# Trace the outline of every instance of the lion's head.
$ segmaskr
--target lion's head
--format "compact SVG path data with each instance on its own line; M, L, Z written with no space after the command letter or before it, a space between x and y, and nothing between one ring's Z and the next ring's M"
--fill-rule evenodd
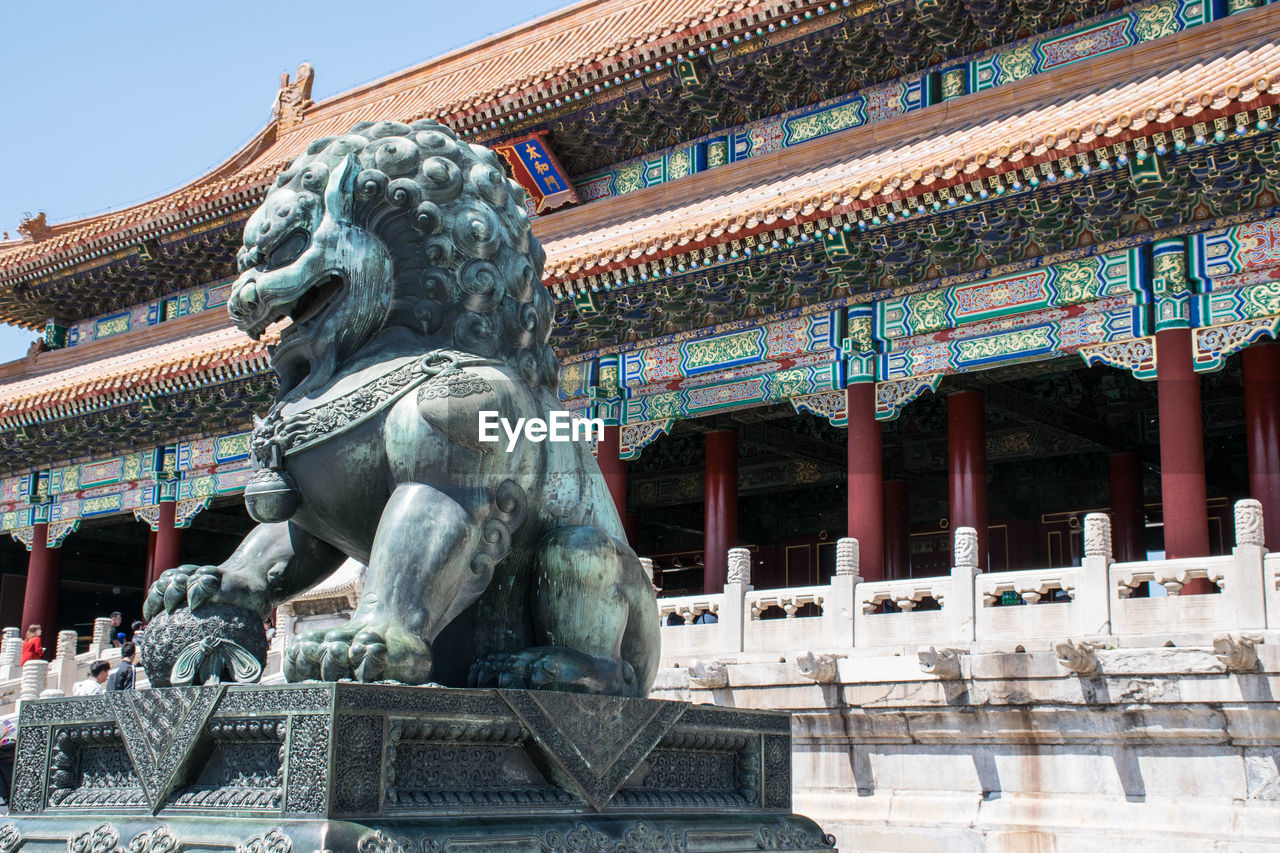
M387 121L357 124L346 135L314 141L280 176L246 226L237 279L227 307L235 324L256 339L276 320L292 318L271 358L284 396L319 386L384 328L400 327L422 337L422 349L448 348L506 360L531 387L555 388L557 363L548 342L554 306L541 278L545 254L531 231L523 189L506 177L494 152L459 140L449 129L429 119L406 124Z

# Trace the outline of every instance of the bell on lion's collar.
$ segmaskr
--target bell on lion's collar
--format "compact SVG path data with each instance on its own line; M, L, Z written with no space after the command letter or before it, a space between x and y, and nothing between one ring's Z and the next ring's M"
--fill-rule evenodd
M273 468L264 468L254 472L244 492L245 505L251 517L259 523L276 523L288 520L296 512L300 499L296 488L288 474L281 470Z

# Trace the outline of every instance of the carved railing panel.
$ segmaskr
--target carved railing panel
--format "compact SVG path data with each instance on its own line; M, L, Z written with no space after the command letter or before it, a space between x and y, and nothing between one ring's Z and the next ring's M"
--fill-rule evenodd
M831 590L830 586L811 586L786 589L747 592L744 597L743 652L771 652L778 649L803 648L826 645L823 636L823 625Z
M976 603L977 635L981 642L1008 640L1026 646L1024 641L1037 641L1036 647L1050 648L1050 644L1074 633L1076 622L1075 610L1084 605L1076 600L1082 570L1078 567L986 573L976 578Z
M746 598L751 620L778 618L814 617L822 615L824 601L827 594L828 586L809 586L747 593Z
M949 635L946 607L952 586L951 576L859 583L855 589L854 637L856 647L873 647L880 646L913 648L920 645L945 643ZM932 601L941 606L937 609L918 609L923 605L929 606ZM892 606L886 611L885 604Z
M662 660L685 660L713 656L724 651L727 645L719 618L724 594L663 598L658 600L662 642Z
M678 626L703 624L718 620L717 615L721 606L722 595L712 595L708 596L686 596L659 599L659 615L663 626Z
M1229 591L1227 577L1232 571L1235 559L1231 556L1221 556L1123 563L1115 563L1110 566L1112 627L1115 634L1137 634L1185 633L1237 627L1231 624L1231 608L1225 595L1214 593L1182 596L1182 591L1191 581L1202 579L1220 586L1223 593ZM1133 593L1144 583L1162 587L1166 595L1134 598Z
M900 613L909 613L915 610L928 599L932 599L942 606L950 590L951 576L934 577L859 583L856 588L856 595L860 613L865 615L880 614L885 603L891 603Z

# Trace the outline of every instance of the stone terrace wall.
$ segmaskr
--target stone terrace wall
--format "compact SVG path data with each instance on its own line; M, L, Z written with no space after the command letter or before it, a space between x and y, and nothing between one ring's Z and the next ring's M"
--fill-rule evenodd
M793 710L795 807L837 835L840 849L863 851L1280 851L1280 597L1276 586L1280 555L1265 554L1257 502L1238 504L1236 546L1230 556L1136 563L1112 562L1107 517L1095 515L1086 520L1086 558L1076 567L985 574L977 571L967 530L958 532L956 567L946 577L860 583L854 541L841 541L837 574L827 587L755 592L743 572L718 595L659 600L665 618L663 667L653 696L720 705ZM1194 577L1214 581L1220 592L1194 596L1176 595ZM1164 586L1168 597L1134 597L1142 583Z

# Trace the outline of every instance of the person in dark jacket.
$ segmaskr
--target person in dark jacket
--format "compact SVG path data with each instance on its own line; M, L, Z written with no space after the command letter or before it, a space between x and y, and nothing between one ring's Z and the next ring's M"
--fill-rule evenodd
M126 641L121 648L122 655L120 664L112 672L108 678L105 687L105 691L124 690L134 689L135 683L134 665L137 654L135 643Z
M113 611L110 615L111 622L110 637L113 646L118 647L122 646L125 637L124 633L120 629L122 622L122 614L118 611Z

